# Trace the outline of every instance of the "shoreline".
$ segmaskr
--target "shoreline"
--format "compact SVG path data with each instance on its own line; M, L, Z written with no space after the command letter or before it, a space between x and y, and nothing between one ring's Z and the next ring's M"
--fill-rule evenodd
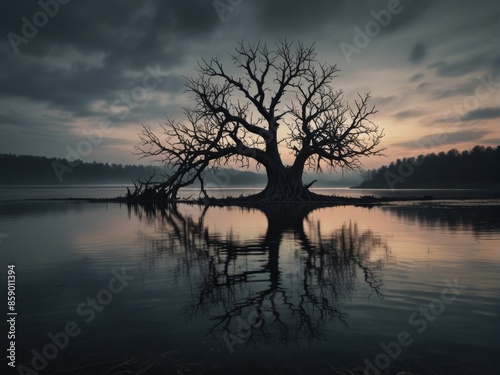
M273 206L314 206L319 208L324 207L347 206L366 206L370 207L381 206L410 205L443 206L447 205L454 206L500 206L500 198L496 197L492 197L478 198L474 197L452 198L434 198L430 196L400 198L402 197L377 197L371 196L359 197L342 197L324 196L332 200L318 201L305 201L301 202L293 201L271 202L263 202L247 201L242 198L229 198L204 200L182 199L172 201L128 200L124 197L108 198L26 198L21 201L36 202L57 202L80 203L106 204L111 203L134 205L166 206L180 204L185 204L194 206L213 207L228 207L257 208Z

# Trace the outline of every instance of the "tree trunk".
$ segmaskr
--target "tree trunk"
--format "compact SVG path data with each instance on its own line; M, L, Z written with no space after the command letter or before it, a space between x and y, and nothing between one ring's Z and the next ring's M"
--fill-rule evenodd
M255 198L263 200L268 200L283 202L292 202L315 201L318 195L310 192L307 186L302 182L303 168L297 167L292 167L284 166L280 160L276 160L265 166L268 180L267 184L264 190L255 196Z

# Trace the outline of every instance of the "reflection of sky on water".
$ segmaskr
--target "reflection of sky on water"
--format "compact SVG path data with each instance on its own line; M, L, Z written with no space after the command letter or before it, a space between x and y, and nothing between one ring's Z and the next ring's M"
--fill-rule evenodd
M458 279L468 290L434 322L395 364L412 363L413 358L422 357L432 362L457 358L485 363L492 360L499 339L494 333L498 323L498 247L500 240L497 209L490 207L441 207L427 208L422 206L338 207L309 210L249 210L237 208L204 208L180 205L176 213L128 209L125 205L79 204L31 202L3 204L0 213L1 232L10 234L1 244L3 263L14 262L18 268L19 311L23 311L23 324L19 326L19 361L28 361L31 348L43 346L47 333L61 329L66 321L73 319L82 324L82 334L74 339L68 351L58 357L55 367L69 369L85 363L179 350L191 361L201 361L209 366L246 364L267 361L280 368L280 357L291 363L311 363L327 358L337 366L352 366L377 353L381 341L392 340L399 331L413 329L408 323L409 315L439 295L445 279ZM108 283L112 270L124 266L138 277L88 326L75 312L76 306ZM259 306L279 314L280 322L266 317L266 325L249 340L235 346L235 353L231 356L222 336L225 328L237 333L239 317L246 317ZM266 306L274 299L278 302L275 311ZM429 350L449 353L446 358ZM81 353L93 353L86 360Z

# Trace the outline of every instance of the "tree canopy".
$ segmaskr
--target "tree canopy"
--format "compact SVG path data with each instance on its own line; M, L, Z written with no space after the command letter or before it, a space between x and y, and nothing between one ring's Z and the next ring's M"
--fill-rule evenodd
M228 70L218 58L202 59L198 64L198 76L187 79L186 85L193 102L191 107L184 110L185 118L181 121L169 118L162 128L161 136L145 126L139 136L143 144L137 148L141 157L153 157L172 167L172 172L156 183L149 181L148 188L143 191L143 199L176 199L179 189L201 180L200 194L208 198L203 182L203 173L213 168L228 164L243 168L252 165L265 167L268 181L266 188L252 198L258 200L271 201L308 201L322 199L308 190L311 184L303 185L302 176L305 168L319 172L326 168L356 169L361 166L360 157L378 155L383 151L379 146L384 134L370 119L377 109L369 104L370 94L358 95L351 105L345 98L342 90L333 88L332 84L339 72L338 66L319 62L314 46L285 41L277 43L273 51L262 43L252 44L239 43L231 57L233 66ZM282 157L283 152L288 153L292 164L286 165Z

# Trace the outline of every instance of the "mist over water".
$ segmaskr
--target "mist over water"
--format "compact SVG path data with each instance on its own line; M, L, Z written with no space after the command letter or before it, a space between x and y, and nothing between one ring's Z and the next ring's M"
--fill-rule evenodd
M113 198L126 195L127 187L133 190L133 185L75 185L69 186L47 185L37 185L7 186L0 186L0 201L10 200L41 199L92 198ZM328 188L311 188L311 191L321 194L351 197L359 197L367 195L372 195L377 197L420 198L424 196L430 196L440 199L462 199L500 198L500 191L496 189L366 189L344 188ZM260 192L264 187L252 186L250 187L217 187L207 188L209 195L218 198L229 196L251 195ZM179 198L199 198L199 188L184 188L179 191Z

